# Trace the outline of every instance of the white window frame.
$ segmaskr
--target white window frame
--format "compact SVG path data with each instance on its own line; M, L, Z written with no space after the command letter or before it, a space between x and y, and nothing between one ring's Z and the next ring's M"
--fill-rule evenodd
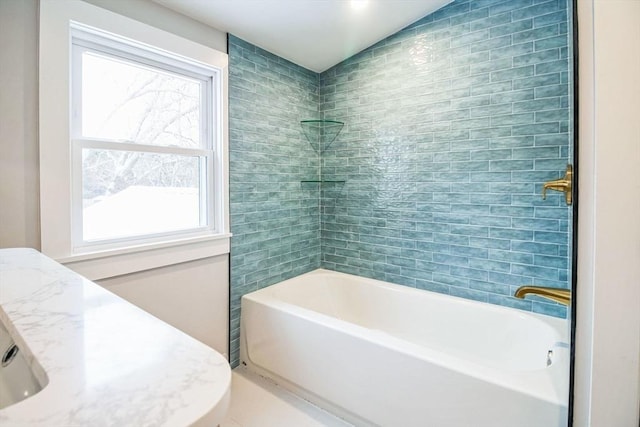
M222 52L81 1L73 0L42 0L40 9L40 159L41 251L93 280L229 253L230 243L228 201L228 56ZM188 69L201 76L210 76L213 94L207 106L207 126L212 135L210 144L198 152L206 158L211 176L206 178L208 195L208 225L185 232L171 232L136 238L109 241L97 244L82 243L81 204L74 195L82 194L78 168L82 147L108 148L103 142L80 138L77 130L71 127L79 121L72 120L72 97L78 94L72 88L74 39L84 45L112 43L111 47L135 56L145 55L148 60L168 64L182 70ZM145 146L145 151L187 153L183 149L155 146ZM139 144L120 143L123 149L140 150Z
M127 247L133 244L160 242L177 238L206 236L215 233L219 228L219 215L215 215L214 189L217 189L213 163L215 140L214 130L217 124L214 120L219 97L220 73L214 68L186 62L181 59L164 52L158 52L149 48L127 40L123 40L110 34L103 34L97 30L72 23L72 98L71 129L72 159L72 241L74 253L92 252L96 250ZM196 156L200 158L200 185L205 191L200 191L200 219L205 218L205 224L188 230L172 231L93 242L83 240L82 150L91 148L122 151ZM88 139L82 136L82 62L81 57L84 52L92 52L116 59L121 59L131 63L140 63L158 70L166 71L195 79L202 83L201 89L200 134L201 148L184 148L169 146L148 145L99 139Z

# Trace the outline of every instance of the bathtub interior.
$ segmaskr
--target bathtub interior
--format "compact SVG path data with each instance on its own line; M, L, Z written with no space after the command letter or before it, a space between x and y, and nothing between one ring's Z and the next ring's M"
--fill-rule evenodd
M256 292L278 304L287 304L291 308L307 310L330 319L336 319L382 334L458 358L485 366L516 371L533 371L547 368L568 350L565 322L559 319L488 304L395 285L336 272L319 269L312 272L277 284Z

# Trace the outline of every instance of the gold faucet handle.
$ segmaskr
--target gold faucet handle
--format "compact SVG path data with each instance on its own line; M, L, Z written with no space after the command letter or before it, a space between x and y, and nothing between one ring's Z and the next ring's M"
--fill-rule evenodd
M572 165L568 163L566 170L564 178L559 179L546 182L543 186L542 191L542 196L543 200L546 200L546 193L547 189L551 189L557 191L564 192L567 205L572 205L572 192L573 170Z

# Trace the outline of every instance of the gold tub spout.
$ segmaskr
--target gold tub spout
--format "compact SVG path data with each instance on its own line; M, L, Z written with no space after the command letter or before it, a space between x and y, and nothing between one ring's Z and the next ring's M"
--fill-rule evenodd
M522 286L517 289L514 295L517 298L523 299L527 294L532 294L547 298L557 302L565 305L569 305L571 300L571 291L567 289L561 289L548 287L526 286Z

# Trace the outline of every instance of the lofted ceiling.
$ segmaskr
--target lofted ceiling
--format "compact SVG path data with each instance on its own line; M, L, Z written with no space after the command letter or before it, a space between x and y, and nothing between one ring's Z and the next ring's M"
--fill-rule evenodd
M152 0L166 7L223 31L228 32L268 51L315 72L321 72L381 40L451 2L451 0Z

